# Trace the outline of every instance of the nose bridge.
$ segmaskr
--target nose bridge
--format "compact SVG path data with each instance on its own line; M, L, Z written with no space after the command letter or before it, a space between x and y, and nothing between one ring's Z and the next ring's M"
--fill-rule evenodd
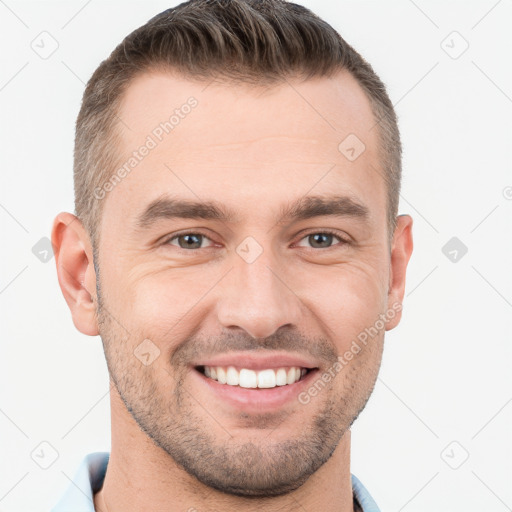
M217 310L218 320L224 328L237 327L242 328L255 338L261 338L268 337L284 325L297 325L301 311L301 302L299 298L290 287L287 277L277 259L270 249L265 249L249 236L237 248L232 260L232 270L224 281L218 295Z

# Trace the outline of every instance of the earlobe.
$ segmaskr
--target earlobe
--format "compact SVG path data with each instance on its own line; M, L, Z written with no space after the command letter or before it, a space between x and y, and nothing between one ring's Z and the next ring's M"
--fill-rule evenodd
M73 214L66 212L62 212L55 218L52 231L52 243L54 247L59 285L70 310L75 327L82 333L93 336L99 334L96 316L96 278L93 260L93 251L89 237L80 220Z
M411 256L413 248L412 228L413 220L409 215L401 215L397 217L397 222L392 242L390 268L390 277L388 293L388 311L393 311L393 315L390 314L386 324L386 330L390 330L397 326L401 318L402 304L405 290L406 274L407 265Z

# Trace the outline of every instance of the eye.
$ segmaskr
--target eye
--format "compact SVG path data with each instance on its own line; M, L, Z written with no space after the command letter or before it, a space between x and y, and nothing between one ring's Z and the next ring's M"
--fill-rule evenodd
M198 232L187 232L179 234L173 236L166 241L165 244L173 245L181 249L187 250L204 249L212 246L214 243L209 237L202 233ZM328 249L338 244L332 242L336 240L342 245L350 243L334 232L327 230L323 231L313 232L303 237L297 245L304 247L309 247L315 249ZM202 245L207 241L211 242L210 246L206 246ZM301 243L304 240L309 244L306 246Z
M305 240L310 244L310 247L322 249L329 248L333 246L333 239L336 239L343 244L347 244L349 242L338 235L331 231L321 231L317 232L311 233L300 239ZM299 243L298 246L304 246Z
M203 241L207 240L211 241L207 236L201 233L189 232L176 235L169 239L165 242L166 244L175 245L182 249L200 249L206 247L202 247ZM177 244L172 242L177 241Z

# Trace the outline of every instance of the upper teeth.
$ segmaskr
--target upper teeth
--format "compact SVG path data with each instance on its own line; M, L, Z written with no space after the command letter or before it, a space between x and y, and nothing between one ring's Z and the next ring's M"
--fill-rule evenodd
M258 371L243 368L238 370L233 366L224 367L218 366L216 367L204 366L204 374L208 377L218 381L219 383L246 388L270 388L292 384L300 380L307 372L306 368L293 367L274 369L266 369Z

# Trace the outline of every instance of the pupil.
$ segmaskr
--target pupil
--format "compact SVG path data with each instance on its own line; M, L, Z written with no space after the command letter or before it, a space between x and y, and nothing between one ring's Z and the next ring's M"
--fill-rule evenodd
M186 240L185 244L180 243L180 247L188 249L193 248L200 248L202 235L183 235L183 236L179 238L182 240Z
M313 240L312 245L314 247L322 246L322 238L324 243L329 241L329 245L328 243L329 246L331 241L332 243L332 235L324 233L320 233L318 234L310 235L310 241Z

